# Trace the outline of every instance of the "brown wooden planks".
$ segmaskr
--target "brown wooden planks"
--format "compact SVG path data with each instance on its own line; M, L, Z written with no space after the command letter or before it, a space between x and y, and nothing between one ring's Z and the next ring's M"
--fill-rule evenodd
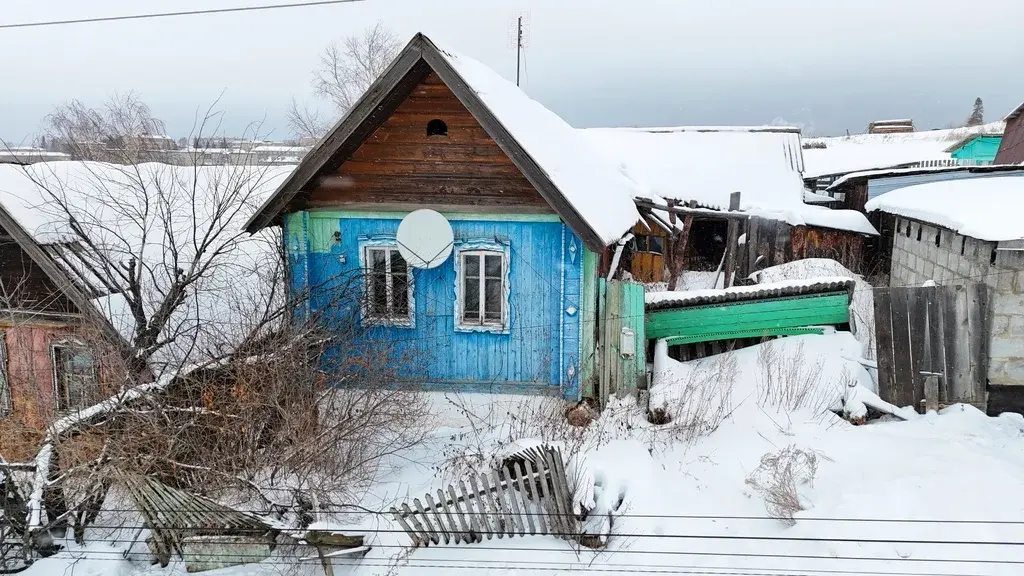
M922 287L918 288L901 288L900 290L906 293L908 317L910 365L910 379L908 385L909 402L901 405L913 404L915 409L920 409L919 401L925 397L922 371L928 371L929 367L924 366L927 337L928 311L929 301L934 298L935 287Z
M988 373L989 324L988 319L988 286L979 282L967 285L968 323L970 334L969 344L971 361L973 366L971 384L970 397L965 400L971 402L980 402L984 400Z
M913 366L909 344L910 338L908 290L902 288L892 288L891 293L891 300L892 334L894 353L894 375L893 398L891 402L899 406L905 406L912 405L914 401L913 384L914 377Z
M876 356L878 368L878 379L879 395L888 402L895 403L895 366L893 338L891 300L893 291L889 288L877 288L873 290L876 337Z

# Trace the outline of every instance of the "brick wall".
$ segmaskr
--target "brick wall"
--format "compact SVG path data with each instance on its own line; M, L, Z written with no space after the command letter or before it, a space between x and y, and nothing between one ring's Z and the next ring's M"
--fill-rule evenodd
M994 385L1024 385L1024 251L996 250L997 246L1007 248L1010 244L985 241L957 234L947 229L899 217L896 224L891 265L890 286L918 286L931 279L941 286L972 282L983 282L990 287L990 324L991 328L989 382Z

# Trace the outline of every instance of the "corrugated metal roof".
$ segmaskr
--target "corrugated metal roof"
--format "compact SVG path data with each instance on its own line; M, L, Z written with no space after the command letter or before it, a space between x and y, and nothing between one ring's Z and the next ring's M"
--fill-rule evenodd
M843 277L824 277L798 281L791 281L730 288L726 289L655 293L647 294L645 309L651 311L726 303L755 301L765 299L811 295L842 291L852 292L855 286L855 279Z

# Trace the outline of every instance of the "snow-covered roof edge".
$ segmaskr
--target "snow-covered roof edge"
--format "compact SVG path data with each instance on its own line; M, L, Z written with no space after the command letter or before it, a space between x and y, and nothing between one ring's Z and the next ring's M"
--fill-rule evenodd
M531 99L517 87L476 61L442 49L423 33L417 33L384 72L302 161L244 226L251 234L272 224L301 190L337 157L362 144L360 130L379 120L381 110L393 111L405 98L398 98L402 90L409 90L430 70L436 73L468 109L564 221L592 250L599 251L616 241L641 219L632 199L640 193L639 186L624 177L609 164L599 161L597 156L564 120ZM544 138L532 138L533 150L521 143L523 122L510 122L509 110L534 118L558 134L545 134L551 140L581 145L570 150L561 149L556 158L563 162L553 166L549 162L554 156ZM486 74L488 83L484 92L472 83ZM568 190L569 184L594 184L588 189ZM615 187L621 188L622 194L612 193ZM501 114L491 109L500 104ZM591 152L595 161L588 162Z
M59 290L73 302L84 316L96 322L112 341L122 344L127 344L122 335L114 326L109 317L100 310L87 295L79 289L78 285L62 267L56 263L46 251L39 245L35 239L7 209L0 200L0 224L7 233L32 260L50 279Z

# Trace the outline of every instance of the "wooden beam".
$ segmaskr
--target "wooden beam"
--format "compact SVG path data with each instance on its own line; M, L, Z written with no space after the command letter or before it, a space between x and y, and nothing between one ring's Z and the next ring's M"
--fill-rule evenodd
M694 219L705 220L745 220L749 218L749 214L741 212L729 212L703 208L676 206L671 207L657 204L648 200L638 198L633 200L638 207L684 215L691 215Z
M738 248L739 220L731 219L728 222L727 242L724 267L724 287L729 289L733 284L733 278L736 268L736 264ZM738 211L740 206L740 192L733 192L730 196L730 212Z

